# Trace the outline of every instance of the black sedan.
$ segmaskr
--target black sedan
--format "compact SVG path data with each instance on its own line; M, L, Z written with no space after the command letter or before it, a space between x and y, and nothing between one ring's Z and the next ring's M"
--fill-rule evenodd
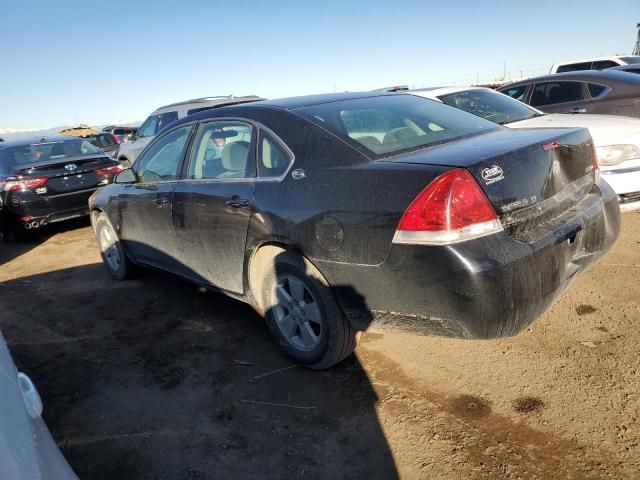
M302 97L216 109L189 116L169 126L146 147L133 168L120 173L113 184L97 191L90 200L93 224L106 267L117 280L126 278L136 263L165 270L247 302L267 318L267 325L280 347L298 363L314 368L326 368L345 358L355 347L356 333L374 324L421 333L471 339L516 335L547 309L578 273L596 261L614 244L620 229L619 207L613 190L599 179L592 141L586 129L511 130L449 106L411 95L366 93Z
M114 175L122 170L119 163L87 141L75 137L62 136L37 139L0 142L0 205L3 205L1 224L7 239L15 228L36 229L46 224L89 214L87 200L98 187L110 183Z
M532 78L512 83L497 90L548 113L585 113L618 115L640 117L640 76L627 72L608 69L606 70L593 70L554 74Z

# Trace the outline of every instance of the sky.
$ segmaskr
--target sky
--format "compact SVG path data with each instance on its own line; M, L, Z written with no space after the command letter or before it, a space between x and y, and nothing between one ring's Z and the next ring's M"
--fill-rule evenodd
M337 91L359 91L400 84L418 87L490 81L502 76L504 68L512 78L546 73L554 62L592 56L631 53L636 39L636 24L640 19L640 0L556 0L479 2L469 0L429 1L323 0L254 0L152 0L94 2L69 0L5 0L0 7L0 134L10 129L38 129L80 123L95 125L141 121L153 110L168 103L206 96L255 94L271 98Z

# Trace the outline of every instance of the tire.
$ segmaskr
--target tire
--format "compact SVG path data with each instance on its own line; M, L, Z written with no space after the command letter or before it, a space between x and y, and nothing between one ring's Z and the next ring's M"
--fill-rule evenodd
M314 369L326 369L340 362L352 353L356 345L356 332L340 309L330 288L321 274L312 264L302 257L291 252L283 252L274 259L274 265L267 269L262 285L262 293L263 305L267 306L265 317L270 332L283 352L299 364Z
M103 263L113 278L120 281L130 277L133 269L133 265L127 256L114 230L104 214L100 214L95 223L95 234Z

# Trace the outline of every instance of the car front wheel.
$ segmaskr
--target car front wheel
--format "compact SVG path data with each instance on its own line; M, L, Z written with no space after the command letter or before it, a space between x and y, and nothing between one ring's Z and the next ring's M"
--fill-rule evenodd
M276 257L273 266L268 269L263 284L263 304L268 306L266 313L266 319L270 332L284 352L299 364L315 369L325 369L341 361L351 354L356 344L356 332L341 311L330 288L318 270L306 259L291 252L283 252Z
M127 257L121 243L112 227L104 214L100 214L96 221L95 227L96 237L104 265L112 276L118 280L124 280L130 275L132 268L131 262Z

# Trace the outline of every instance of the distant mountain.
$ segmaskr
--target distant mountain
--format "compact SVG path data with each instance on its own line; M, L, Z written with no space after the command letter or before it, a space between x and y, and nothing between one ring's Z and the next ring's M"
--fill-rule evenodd
M18 140L28 138L53 136L57 135L59 131L66 128L70 128L70 126L66 125L65 126L61 126L44 129L37 129L33 130L23 129L0 128L0 138L2 138L6 141L13 140ZM139 126L142 122L130 122L126 123L118 124L117 125L128 126ZM101 130L103 127L117 124L113 123L111 124L107 124L91 127L97 130Z

